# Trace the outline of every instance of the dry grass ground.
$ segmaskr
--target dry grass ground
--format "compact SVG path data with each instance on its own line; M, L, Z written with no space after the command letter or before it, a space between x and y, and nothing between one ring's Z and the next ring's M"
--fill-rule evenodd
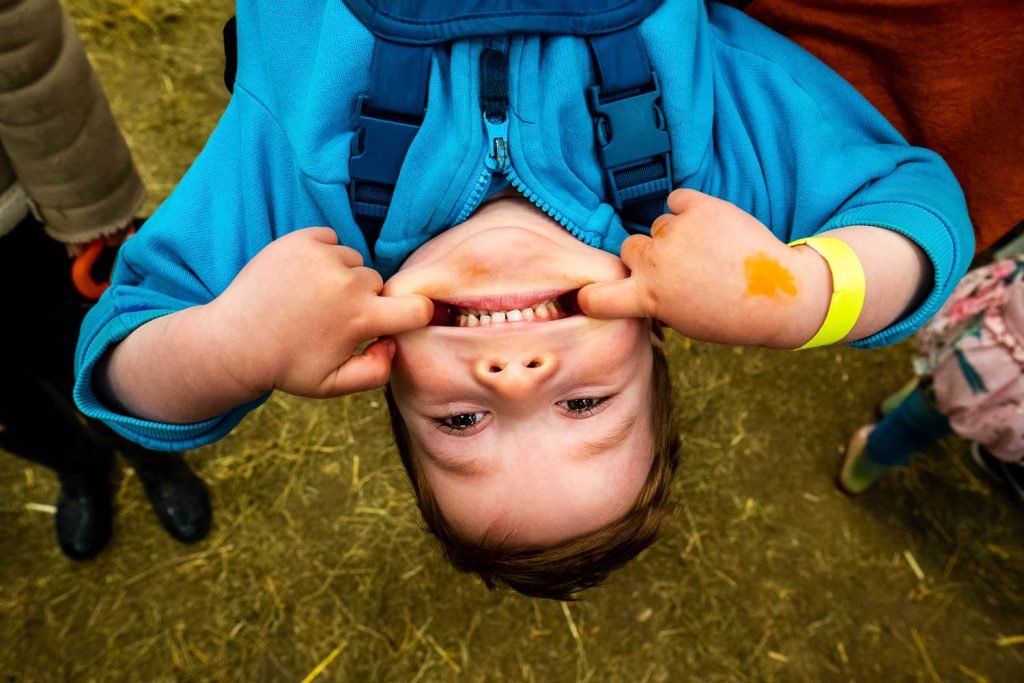
M130 472L119 479L115 540L99 560L78 566L65 559L55 546L50 513L57 489L51 473L10 457L0 457L0 675L3 681L699 681L1017 681L1024 677L1023 512L968 464L965 444L953 439L855 501L838 494L831 479L845 437L908 375L910 346L867 352L833 348L795 355L689 344L675 336L670 342L674 386L684 414L683 465L676 486L681 504L662 542L577 604L559 604L486 591L477 581L449 570L422 529L388 433L382 398L374 393L326 403L276 396L224 441L192 453L189 460L209 483L215 500L215 527L209 538L194 547L182 547L163 534ZM226 99L220 79L220 28L233 10L226 0L75 0L70 4L153 194L153 205L168 193L203 143Z

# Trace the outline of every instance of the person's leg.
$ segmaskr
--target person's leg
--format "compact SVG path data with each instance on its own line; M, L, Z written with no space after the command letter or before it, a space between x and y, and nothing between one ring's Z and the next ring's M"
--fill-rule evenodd
M100 422L89 420L81 421L73 410L73 361L78 331L89 304L75 289L68 274L68 259L62 246L44 234L39 223L29 216L14 232L0 239L0 266L7 264L0 281L9 284L7 291L32 291L32 296L6 300L16 320L20 320L26 331L25 337L8 341L20 347L6 355L22 364L28 363L33 374L55 390L80 429L102 444L104 452L120 451L138 474L154 510L164 527L172 537L185 542L197 541L207 535L211 516L209 496L201 480L192 473L180 455L153 452L125 440ZM58 449L53 451L54 461L43 463L61 472L62 458L72 458ZM53 420L47 411L37 420L42 423Z
M85 559L95 556L106 545L111 533L110 474L113 452L79 417L70 398L72 363L71 349L80 317L76 302L64 295L70 287L67 256L62 246L45 235L40 224L30 216L23 218L13 230L0 237L0 306L3 312L4 333L0 335L0 369L3 379L0 385L0 448L56 471L62 487L57 503L56 527L59 546L70 558Z
M918 387L908 394L905 399L885 416L876 426L867 440L867 452L874 461L887 466L905 465L910 456L929 447L952 432L948 419L938 411L925 388Z
M90 559L101 551L110 538L112 523L110 476L112 453L100 439L81 422L70 404L53 389L34 378L7 373L0 397L0 449L52 469L58 476L61 488L57 503L56 530L59 546L68 557L78 560Z
M81 243L116 232L130 224L144 201L145 189L131 158L130 151L118 127L74 25L59 0L0 0L0 141L23 190L33 202L50 235L64 243Z
M0 139L0 238L11 232L29 212L27 197L24 190L18 182L9 158L6 153Z
M878 416L880 417L889 413L902 403L919 385L920 379L915 376L900 388L885 398L878 406Z
M856 494L865 490L890 468L905 464L913 454L926 449L951 432L948 419L937 410L927 394L928 389L918 386L893 408L877 423L863 426L854 434L848 446L838 478L838 486L848 494Z

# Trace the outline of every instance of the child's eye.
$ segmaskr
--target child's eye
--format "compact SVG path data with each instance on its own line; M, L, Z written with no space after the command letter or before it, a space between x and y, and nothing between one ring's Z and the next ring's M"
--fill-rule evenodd
M577 418L584 418L589 417L596 413L608 401L610 397L602 397L598 398L584 398L570 399L559 403L566 411L570 417Z
M438 428L450 434L454 432L459 432L464 433L469 431L480 424L486 418L487 412L474 412L452 415L438 420Z

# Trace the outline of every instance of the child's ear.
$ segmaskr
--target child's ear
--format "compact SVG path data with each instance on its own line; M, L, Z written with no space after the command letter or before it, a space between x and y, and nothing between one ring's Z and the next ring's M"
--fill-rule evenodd
M654 347L658 348L662 348L664 344L664 325L661 321L654 319L649 319L651 342Z

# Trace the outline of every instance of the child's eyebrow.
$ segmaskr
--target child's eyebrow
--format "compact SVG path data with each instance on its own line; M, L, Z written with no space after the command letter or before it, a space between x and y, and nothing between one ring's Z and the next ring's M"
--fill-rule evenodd
M605 436L592 441L585 441L575 456L580 459L589 459L610 451L623 443L632 431L639 413L639 408L626 415L613 431Z

